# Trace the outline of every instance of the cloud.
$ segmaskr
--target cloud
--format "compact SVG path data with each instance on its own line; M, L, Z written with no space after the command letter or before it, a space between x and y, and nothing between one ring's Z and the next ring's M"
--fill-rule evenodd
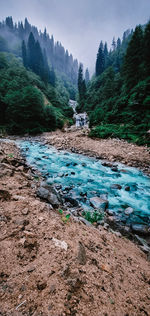
M138 24L144 24L150 19L150 0L78 0L6 0L0 0L0 4L1 10L0 15L0 19L4 19L6 16L11 15L15 21L22 20L27 17L31 24L35 25L39 28L43 30L46 25L46 27L48 32L54 35L55 39L62 42L66 49L81 61L92 70L94 69L95 60L100 40L107 41L110 47L113 36L121 38L124 31L129 28L133 28Z

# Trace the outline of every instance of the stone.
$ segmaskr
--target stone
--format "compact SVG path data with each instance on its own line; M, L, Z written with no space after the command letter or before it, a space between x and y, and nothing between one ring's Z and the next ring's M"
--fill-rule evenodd
M80 216L77 218L87 226L89 227L93 225L92 224L84 218Z
M126 186L125 189L125 191L130 191L130 187L128 186Z
M108 201L99 197L94 197L90 198L90 203L93 208L103 210L101 211L105 211L108 206Z
M111 187L111 189L116 189L121 190L122 188L122 186L118 184L112 184Z
M83 242L82 244L79 240L78 247L78 252L77 259L79 263L79 264L84 265L86 264L87 260L85 248L83 244Z
M104 162L101 164L105 167L111 167L109 168L113 167L113 164L109 162Z
M21 211L22 215L28 215L29 211L29 210L30 209L26 208Z
M107 209L106 211L108 215L113 216L114 215L114 211L112 210Z
M118 168L115 166L111 168L112 171L117 172L118 172Z
M0 200L3 201L9 201L11 199L11 195L8 191L4 190L0 190Z
M68 247L68 244L64 241L59 240L55 238L52 238L53 243L54 241L55 246L67 251Z
M28 199L25 197L17 195L14 195L13 198L13 200L18 201L26 201Z
M74 207L78 207L79 206L79 202L75 199L74 199L71 197L66 195L64 196L63 196L66 202L68 202Z
M57 207L59 206L61 202L59 198L59 196L57 192L54 188L49 186L46 183L45 185L46 187L41 186L37 191L37 196L38 196L43 199L47 200L53 207Z
M150 235L150 227L146 226L148 225L140 224L132 224L131 227L133 231L134 232L138 233L142 235Z
M129 215L133 213L134 211L134 209L130 207L126 208L124 212L126 214L124 215Z
M42 281L38 281L37 283L37 287L39 291L40 291L44 290L47 286L47 283Z

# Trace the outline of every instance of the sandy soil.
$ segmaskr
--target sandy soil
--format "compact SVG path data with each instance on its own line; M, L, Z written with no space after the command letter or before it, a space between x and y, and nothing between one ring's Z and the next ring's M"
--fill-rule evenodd
M102 228L98 230L92 226L88 227L83 224L70 219L65 224L61 214L36 196L36 189L41 179L34 178L33 171L28 168L20 158L19 152L12 143L0 143L0 316L20 316L24 315L45 316L92 316L140 316L150 315L150 265L145 254L132 242ZM67 135L58 133L57 138L66 137ZM71 146L75 146L76 141L72 141ZM103 143L95 141L95 145ZM147 153L144 149L146 162ZM81 142L86 140L81 137Z
M49 133L43 133L43 137L46 143L53 145L60 149L65 149L70 150L88 155L99 157L101 159L106 159L112 162L121 162L130 166L138 167L146 173L150 175L150 151L147 147L135 145L122 140L116 139L92 139L87 136L86 130L82 130L72 131L69 130L68 132L64 132L60 131Z

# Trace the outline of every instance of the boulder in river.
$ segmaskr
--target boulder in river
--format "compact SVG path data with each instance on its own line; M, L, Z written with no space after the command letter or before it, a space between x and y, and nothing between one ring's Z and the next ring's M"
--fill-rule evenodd
M137 233L141 235L150 235L150 227L146 226L148 225L140 224L132 224L131 227L133 231L133 232Z
M90 203L93 208L103 210L101 211L105 211L108 206L108 201L99 197L94 197L90 198Z
M134 209L130 207L126 208L124 212L126 214L124 215L129 215L133 213L134 211Z
M122 189L122 186L118 184L112 184L111 187L111 189L115 189L120 190Z

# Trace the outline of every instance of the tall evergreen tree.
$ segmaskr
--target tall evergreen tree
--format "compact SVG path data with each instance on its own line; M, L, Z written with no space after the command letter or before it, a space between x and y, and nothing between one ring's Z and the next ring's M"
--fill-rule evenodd
M144 38L144 58L145 68L145 72L147 76L150 76L150 22L149 22L146 27L145 29Z
M35 44L35 39L32 32L31 31L28 39L28 65L31 70L35 71L35 67L36 69L35 64L36 57Z
M79 101L79 106L78 108L79 112L82 112L85 104L86 96L86 87L85 80L83 78L83 66L81 63L79 67L78 78L78 85Z
M142 78L141 69L141 62L143 59L143 32L141 27L140 25L136 27L131 40L128 46L127 51L125 56L125 60L123 70L125 81L127 89L128 90L132 89Z
M27 54L26 45L24 39L22 42L22 52L23 64L26 69L28 65Z
M120 49L121 45L121 39L119 37L117 40L117 49Z
M96 76L102 75L100 74L104 71L105 61L104 53L102 49L102 42L101 42L99 47L96 61Z
M85 72L85 83L87 84L89 82L90 78L88 67Z
M113 51L115 51L116 47L116 44L115 37L113 37L112 44Z

